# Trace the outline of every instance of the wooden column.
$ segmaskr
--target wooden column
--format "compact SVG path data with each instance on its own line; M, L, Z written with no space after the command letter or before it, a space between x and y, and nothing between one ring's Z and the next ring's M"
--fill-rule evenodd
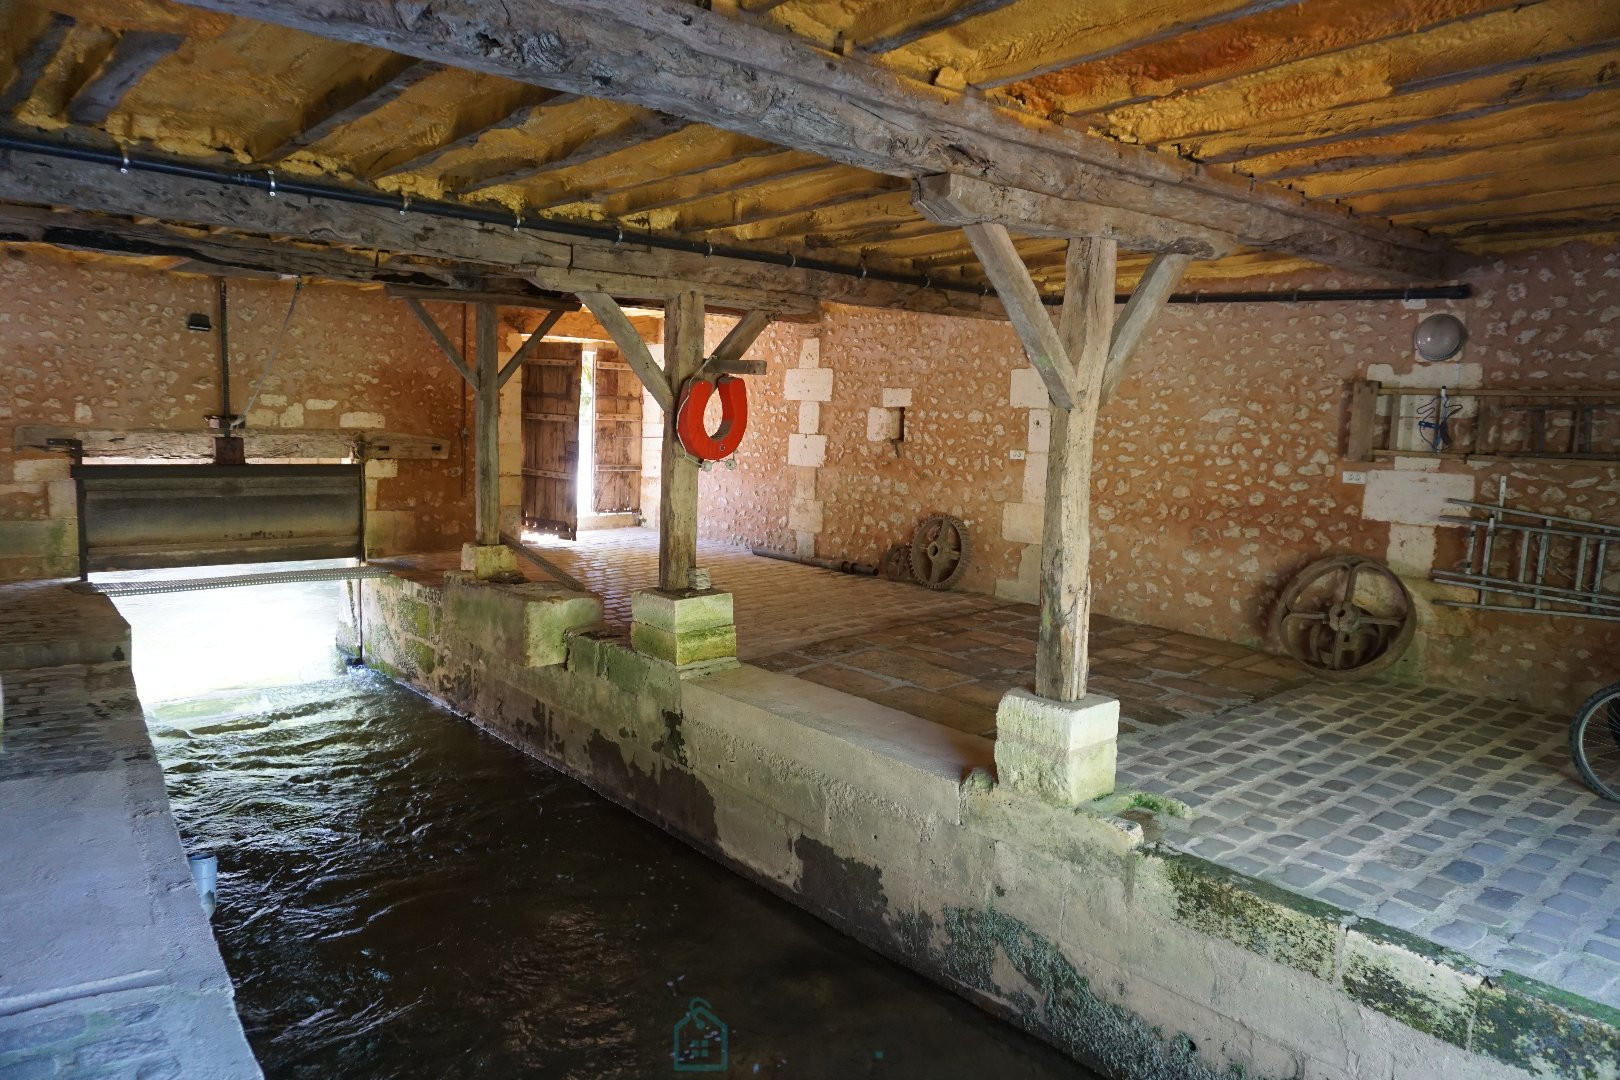
M696 530L699 464L683 450L676 428L676 409L664 409L660 509L659 587L674 592L689 588L689 573L696 565ZM673 295L666 305L664 340L665 375L673 400L678 401L682 385L704 365L704 310L702 293L686 289Z
M474 365L476 397L475 420L475 505L476 543L481 546L500 546L498 431L500 372L497 338L497 309L493 303L476 303L475 309Z
M1065 293L1059 333L1073 373L1074 407L1052 409L1042 548L1041 615L1036 657L1036 694L1043 698L1069 703L1085 695L1089 612L1090 494L1095 426L1113 326L1116 244L1112 239L1082 237L1069 240Z

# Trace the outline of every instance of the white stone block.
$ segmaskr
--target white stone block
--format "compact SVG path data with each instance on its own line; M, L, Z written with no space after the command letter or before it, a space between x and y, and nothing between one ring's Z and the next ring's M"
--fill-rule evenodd
M367 412L350 412L341 414L339 422L341 427L346 428L379 429L385 426L384 417L379 414Z
M881 389L881 405L885 408L903 408L912 406L912 388L890 388L886 387Z
M1030 453L1026 455L1023 482L1023 498L1026 503L1044 503L1049 457L1047 453Z
M1364 493L1362 513L1366 520L1394 522L1412 525L1435 525L1439 516L1460 510L1446 502L1451 498L1472 500L1474 496L1474 480L1473 476L1444 473L1420 473L1391 470L1370 471Z
M1049 408L1030 409L1028 416L1027 450L1032 453L1044 453L1049 451L1051 415Z
M71 461L64 455L54 455L50 457L38 458L28 458L16 460L13 467L13 479L19 483L40 483L71 479Z
M820 403L813 401L801 401L799 405L798 418L798 432L804 434L814 434L819 431Z
M874 407L868 409L867 424L867 440L875 442L896 440L901 437L901 412L897 409Z
M815 468L824 464L826 449L827 435L794 434L789 436L788 451L788 464Z
M329 411L337 408L337 401L330 399L312 399L305 399L304 406L307 411Z
M823 523L822 502L815 500L795 499L789 504L788 517L789 528L801 532L814 534L821 532Z
M820 364L820 349L821 343L819 337L809 337L801 340L798 362L798 366L802 369L818 368Z
M303 405L295 403L286 407L282 412L279 418L279 426L286 428L295 428L302 427L305 422Z
M816 534L812 532L800 531L795 534L796 546L796 554L801 558L813 558L816 554Z
M398 461L393 459L372 459L365 462L365 475L369 478L395 478L398 474Z
M821 368L788 369L784 374L784 399L792 401L814 401L823 402L830 401L832 391L833 369Z
M803 500L813 499L816 494L816 473L813 468L795 467L793 471L794 477L794 497Z
M1004 539L1015 543L1036 544L1041 543L1044 520L1044 507L1041 503L1019 502L1003 504L1002 535Z
M1114 791L1119 705L1117 699L1091 693L1074 702L1051 701L1017 687L1003 697L997 711L996 763L999 781L1013 789L1057 804L1074 806Z
M1044 382L1038 372L1032 366L1024 366L1015 369L1010 373L1009 403L1016 408L1029 408L1050 409L1051 402Z
M1389 533L1389 540L1385 558L1391 569L1398 574L1425 578L1434 567L1436 552L1436 527L1391 523Z

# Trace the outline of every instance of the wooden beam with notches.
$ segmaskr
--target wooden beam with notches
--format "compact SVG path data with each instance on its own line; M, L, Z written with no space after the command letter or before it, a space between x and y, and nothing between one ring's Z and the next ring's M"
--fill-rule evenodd
M355 0L187 0L193 6L292 27L325 37L381 47L433 61L670 113L882 173L906 178L948 172L1053 196L1144 213L1230 233L1248 248L1284 252L1333 266L1407 281L1448 277L1456 254L1447 244L1414 230L1365 219L1229 172L1037 121L968 95L904 78L859 57L839 55L754 24L675 0L535 0L518 6L494 0L447 0L420 6L379 5Z

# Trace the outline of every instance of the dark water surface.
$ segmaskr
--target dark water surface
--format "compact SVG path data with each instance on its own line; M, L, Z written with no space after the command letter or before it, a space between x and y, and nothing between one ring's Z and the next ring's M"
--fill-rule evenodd
M317 683L175 701L152 710L150 721L182 834L192 850L211 849L220 857L220 906L214 922L250 1039L270 1078L469 1077L626 1078L695 1076L1033 1078L1090 1076L1050 1050L876 955L587 790L382 677L359 671ZM705 998L730 1029L730 1067L724 1074L674 1071L671 1031L694 997Z

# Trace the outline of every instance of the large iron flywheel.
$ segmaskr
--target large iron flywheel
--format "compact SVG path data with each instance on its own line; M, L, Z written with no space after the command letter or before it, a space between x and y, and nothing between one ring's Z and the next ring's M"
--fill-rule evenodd
M1304 568L1284 589L1272 618L1273 633L1287 653L1326 679L1351 679L1375 673L1395 664L1409 644L1417 626L1412 598L1402 581L1383 563L1359 556L1343 555L1321 559Z
M938 514L924 520L915 530L910 549L911 567L917 582L930 589L941 590L950 588L965 572L969 550L967 525L962 521L950 515Z

